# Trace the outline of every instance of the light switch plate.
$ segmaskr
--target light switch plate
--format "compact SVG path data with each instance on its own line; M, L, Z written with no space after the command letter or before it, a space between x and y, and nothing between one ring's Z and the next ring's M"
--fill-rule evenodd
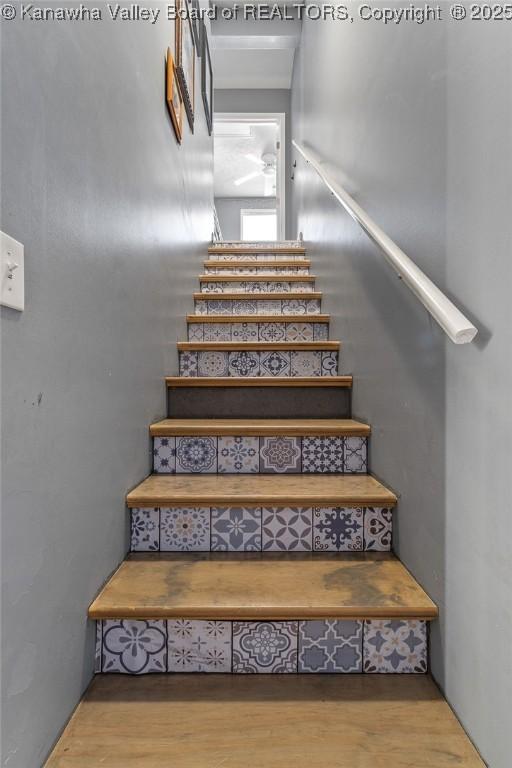
M9 236L0 231L0 304L20 311L24 311L24 246Z

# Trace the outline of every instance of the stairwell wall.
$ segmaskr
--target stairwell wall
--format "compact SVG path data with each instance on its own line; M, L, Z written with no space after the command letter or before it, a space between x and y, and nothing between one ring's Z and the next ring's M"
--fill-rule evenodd
M93 674L94 626L86 620L88 605L127 551L128 522L123 496L151 470L148 423L165 415L164 375L178 370L174 341L186 338L184 319L213 227L212 141L207 132L200 92L200 66L196 67L196 119L193 137L185 120L183 146L177 145L165 102L165 53L175 38L172 23L114 22L106 18L94 23L12 21L2 24L2 230L26 245L26 308L23 314L2 307L2 496L3 764L13 768L39 768Z
M512 269L509 258L512 230L509 214L511 163L512 76L509 33L498 25L444 23L385 25L355 19L353 24L305 20L295 63L292 92L292 135L324 158L342 184L414 261L465 310L481 330L475 344L463 348L452 345L383 259L379 251L334 200L312 169L298 156L292 193L292 231L302 230L324 295L324 309L332 314L332 337L342 339L341 372L354 373L353 414L372 423L371 469L400 495L393 548L440 607L440 621L432 624L431 659L433 673L485 759L494 768L509 766L512 743L507 725L512 679L505 641L511 634L510 590L512 577L507 469L510 459L511 326L507 316Z

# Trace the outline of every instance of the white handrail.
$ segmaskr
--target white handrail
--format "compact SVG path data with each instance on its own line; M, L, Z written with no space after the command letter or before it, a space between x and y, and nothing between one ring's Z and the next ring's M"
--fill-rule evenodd
M454 343L461 344L472 342L478 332L476 328L453 303L416 265L370 217L361 207L334 179L322 166L320 158L311 149L306 149L293 139L292 144L302 156L316 171L331 192L351 216L380 248L388 261L399 276L425 307Z

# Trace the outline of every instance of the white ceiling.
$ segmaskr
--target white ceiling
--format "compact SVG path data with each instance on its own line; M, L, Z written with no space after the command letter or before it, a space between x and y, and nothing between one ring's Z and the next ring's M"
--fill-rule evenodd
M214 50L212 63L215 71L215 87L221 89L290 89L294 57L294 50L286 50L276 49L274 50Z
M276 143L278 139L278 128L277 123L267 123L263 124L253 123L235 123L233 132L241 131L248 126L250 131L250 136L232 136L220 135L214 124L214 197L275 197L276 172L266 175L260 175L237 186L234 181L261 169L263 165L250 158L259 158L266 153L276 153ZM222 123L222 134L228 133L230 124Z
M259 21L238 19L230 21L220 18L212 22L211 31L211 47L212 63L215 74L215 87L221 89L251 89L269 88L290 89L291 83L295 50L300 40L301 23L297 20L289 20Z

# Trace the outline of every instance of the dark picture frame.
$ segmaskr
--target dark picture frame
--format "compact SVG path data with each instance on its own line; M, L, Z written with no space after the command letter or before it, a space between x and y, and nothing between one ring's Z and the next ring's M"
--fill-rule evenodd
M196 50L192 25L189 0L176 0L177 15L175 25L175 38L176 70L179 83L191 132L193 133L194 125L195 81L195 68ZM181 18L179 13L186 9L186 18Z
M201 21L201 89L203 102L208 130L209 135L212 135L213 123L213 75L210 52L206 27L204 21Z
M184 104L178 79L174 60L170 47L167 51L166 70L166 100L177 141L181 144L183 133L183 120Z
M202 53L201 46L201 12L199 0L191 0L192 16L191 20L192 22L192 27L195 45L196 45L197 56L200 57Z

